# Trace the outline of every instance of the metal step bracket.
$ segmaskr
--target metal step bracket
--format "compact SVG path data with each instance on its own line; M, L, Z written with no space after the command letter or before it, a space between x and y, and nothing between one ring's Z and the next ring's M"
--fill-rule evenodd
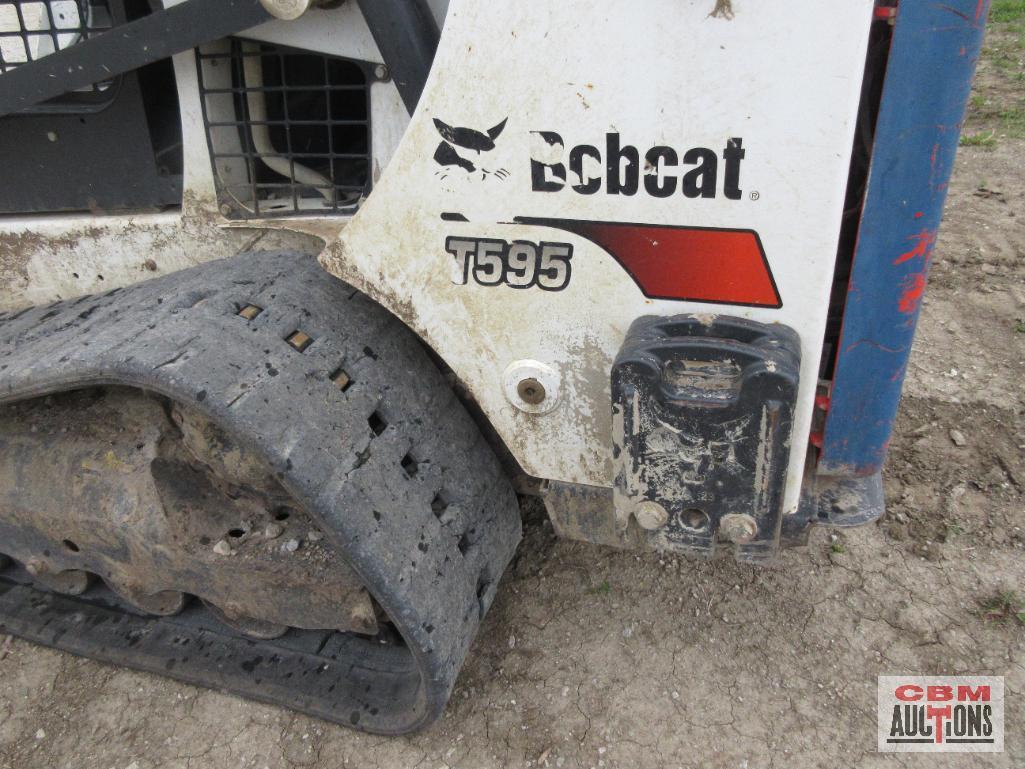
M611 371L615 483L614 494L616 526L625 535L629 527L638 526L650 546L663 550L713 555L717 541L733 542L738 561L770 561L778 550L793 419L799 381L800 346L797 334L785 325L761 323L735 317L702 314L638 318L631 326Z

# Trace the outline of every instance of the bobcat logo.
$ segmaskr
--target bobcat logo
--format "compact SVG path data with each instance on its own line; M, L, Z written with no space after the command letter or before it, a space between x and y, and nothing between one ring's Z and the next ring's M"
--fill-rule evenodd
M494 149L496 141L505 128L508 118L484 132L466 127L452 127L435 117L434 123L443 140L439 144L433 156L435 161L442 167L441 178L446 178L450 169L457 167L469 174L481 171L481 180L492 174L497 179L505 179L510 174L505 168L499 168L493 171L478 165L459 151L473 152L479 155Z

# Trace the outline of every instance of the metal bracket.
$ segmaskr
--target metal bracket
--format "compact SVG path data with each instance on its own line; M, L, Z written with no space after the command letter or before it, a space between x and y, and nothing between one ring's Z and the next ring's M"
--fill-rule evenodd
M623 532L634 523L646 532L650 544L659 549L713 554L718 539L734 542L739 560L758 561L771 559L778 551L794 409L799 382L800 348L796 332L778 324L764 324L739 318L682 315L669 318L643 317L634 322L612 368L613 450L616 473L614 494L616 525Z

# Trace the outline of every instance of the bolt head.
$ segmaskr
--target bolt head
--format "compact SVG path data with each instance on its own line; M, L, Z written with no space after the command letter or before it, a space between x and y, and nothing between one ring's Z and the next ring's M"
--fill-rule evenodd
M719 531L724 538L738 544L745 544L751 542L757 534L758 528L757 522L751 515L730 513L720 519Z
M311 0L260 0L261 4L270 15L278 19L287 20L293 20L298 18L307 11L311 4Z
M375 77L379 80L387 80L390 74L387 66L383 64L377 64L374 69L374 73Z
M537 379L531 378L525 378L518 383L517 388L517 393L524 402L533 405L538 405L544 401L547 395L544 387Z
M643 529L649 530L656 530L662 528L668 522L669 516L665 508L656 502L649 500L644 500L635 507L634 515L638 523Z
M525 413L539 415L549 413L560 404L560 377L557 371L549 365L536 360L523 359L511 362L502 373L502 387L507 400L516 408Z

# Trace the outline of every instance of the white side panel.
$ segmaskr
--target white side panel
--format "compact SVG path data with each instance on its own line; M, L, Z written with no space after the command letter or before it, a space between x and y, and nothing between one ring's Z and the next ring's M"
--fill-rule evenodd
M397 153L368 202L322 257L328 268L375 296L428 340L467 385L523 467L536 476L597 485L611 485L610 365L632 320L643 314L724 313L792 326L802 338L802 383L785 509L796 510L827 307L872 4L871 0L764 2L733 0L733 19L710 17L711 0L594 3L590 0L517 3L453 0L427 90ZM619 263L591 241L549 226L512 224L516 216L754 230L761 240L783 304L779 309L648 299ZM595 195L573 192L571 184L607 175L602 163L591 161L558 193L533 190L530 158L566 163L572 146L593 145L605 155L608 134L639 150L642 165L646 149L664 144L682 155L690 148L711 148L720 158L714 198L654 197L641 185L637 194L611 194L605 181ZM445 243L448 236L564 242L573 247L571 279L562 291L482 285L471 277L463 285ZM560 403L547 413L529 413L511 404L502 385L506 367L523 359L549 365L559 380ZM745 156L739 170L739 200L726 197L724 148L730 138L742 138ZM478 133L442 136L433 119ZM463 159L440 163L434 155L445 142ZM538 132L557 132L565 146L549 143ZM493 148L479 138L492 128Z
M192 49L172 56L178 94L182 133L183 161L183 210L186 215L204 214L213 217L217 216L217 200L215 184L204 123L199 91L196 54Z
M177 212L155 214L94 217L89 215L9 217L4 219L0 235L0 312L32 305L41 305L90 293L100 293L216 259L251 250L296 250L316 254L324 244L319 238L294 232L247 228L227 229L216 226L203 216L183 217Z

